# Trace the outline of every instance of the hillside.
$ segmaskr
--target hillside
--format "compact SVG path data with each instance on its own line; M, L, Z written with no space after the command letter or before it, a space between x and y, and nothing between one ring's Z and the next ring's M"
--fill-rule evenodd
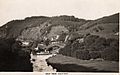
M15 20L11 21L4 25L0 28L1 32L1 36L7 38L16 38L21 35L22 35L23 32L23 36L25 31L26 33L26 30L29 30L33 29L33 34L34 34L34 31L36 32L36 30L34 30L34 27L35 29L38 28L39 28L40 33L39 31L37 35L35 35L31 35L31 36L35 36L43 34L45 31L49 31L51 28L51 27L59 25L62 25L66 27L70 30L75 26L79 26L87 22L86 20L82 19L78 19L74 17L68 16L51 17L38 16L40 17L30 17L26 18L23 20ZM3 32L5 34L3 35L7 35L6 36L2 36ZM31 31L30 33L32 34L32 33Z
M118 40L118 38L115 34L119 32L119 13L112 15L101 18L87 23L81 26L80 29L81 31L79 32L84 33L91 33L92 35L96 35L107 38L117 38Z
M60 30L58 34L61 34L64 30L65 28L65 32L67 29L67 33L76 32L84 34L91 33L89 34L97 35L108 38L110 37L110 38L112 37L117 38L115 34L116 33L118 32L119 17L119 13L116 14L112 15L101 18L94 20L88 20L75 18L74 16L69 16L65 15L52 17L38 16L28 17L23 20L14 20L7 23L1 27L0 28L0 35L1 37L10 38L19 38L17 37L21 38L21 37L25 39L32 39L37 40L39 38L43 37L43 35L47 37L51 36L52 35L54 34L52 33L51 35L50 29L51 30L55 28L51 28L54 27L61 26L66 27L60 32ZM58 27L59 28L55 31L54 32L58 32L56 31L60 28ZM50 32L50 34L48 34L49 32Z
M108 61L103 61L98 59L94 60L85 60L77 59L70 57L62 55L57 55L53 57L51 57L48 59L47 60L48 65L52 65L53 68L57 69L57 72L118 72L119 70L119 63L118 62Z
M35 42L36 41L39 43L43 43L46 45L50 45L54 43L56 43L63 44L65 47L60 50L60 53L67 56L71 56L76 58L83 59L102 58L106 60L113 60L118 61L119 49L118 41L119 37L119 13L117 13L112 15L103 17L95 20L90 20L80 19L73 16L62 15L62 16L47 17L43 16L38 16L28 17L23 20L14 20L7 23L1 27L0 28L0 37L3 38L7 39L10 38L14 38L20 41L31 41ZM110 53L111 55L108 54Z

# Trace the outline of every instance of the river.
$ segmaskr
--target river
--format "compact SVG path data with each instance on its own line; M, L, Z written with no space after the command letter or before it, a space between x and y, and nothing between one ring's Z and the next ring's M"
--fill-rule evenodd
M53 69L53 67L49 65L48 67L46 60L47 59L50 57L55 56L53 54L47 55L35 55L31 54L31 63L33 63L33 72L56 72L56 69Z

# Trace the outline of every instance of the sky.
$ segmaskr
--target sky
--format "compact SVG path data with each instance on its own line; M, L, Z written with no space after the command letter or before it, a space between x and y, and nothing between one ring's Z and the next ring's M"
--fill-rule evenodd
M66 15L70 15L70 16L72 15L79 18L89 19L93 20L101 17L111 15L119 12L120 10L120 0L0 0L0 26L1 26L8 22L9 21L17 19L24 19L25 17L36 16L51 16L49 17L53 16Z

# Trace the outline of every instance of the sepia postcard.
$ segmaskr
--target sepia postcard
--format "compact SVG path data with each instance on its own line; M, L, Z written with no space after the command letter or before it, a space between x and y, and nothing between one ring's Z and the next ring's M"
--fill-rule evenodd
M118 75L119 73L119 22L120 0L0 0L0 75L21 75L19 74L27 75L25 74L32 75Z

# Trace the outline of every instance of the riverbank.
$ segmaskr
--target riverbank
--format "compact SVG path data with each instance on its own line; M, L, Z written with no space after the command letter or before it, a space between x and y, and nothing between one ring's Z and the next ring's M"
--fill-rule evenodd
M66 56L61 55L57 55L52 57L51 57L46 60L48 65L51 65L55 70L56 68L58 72L119 72L119 62L112 61L98 60L82 60Z

